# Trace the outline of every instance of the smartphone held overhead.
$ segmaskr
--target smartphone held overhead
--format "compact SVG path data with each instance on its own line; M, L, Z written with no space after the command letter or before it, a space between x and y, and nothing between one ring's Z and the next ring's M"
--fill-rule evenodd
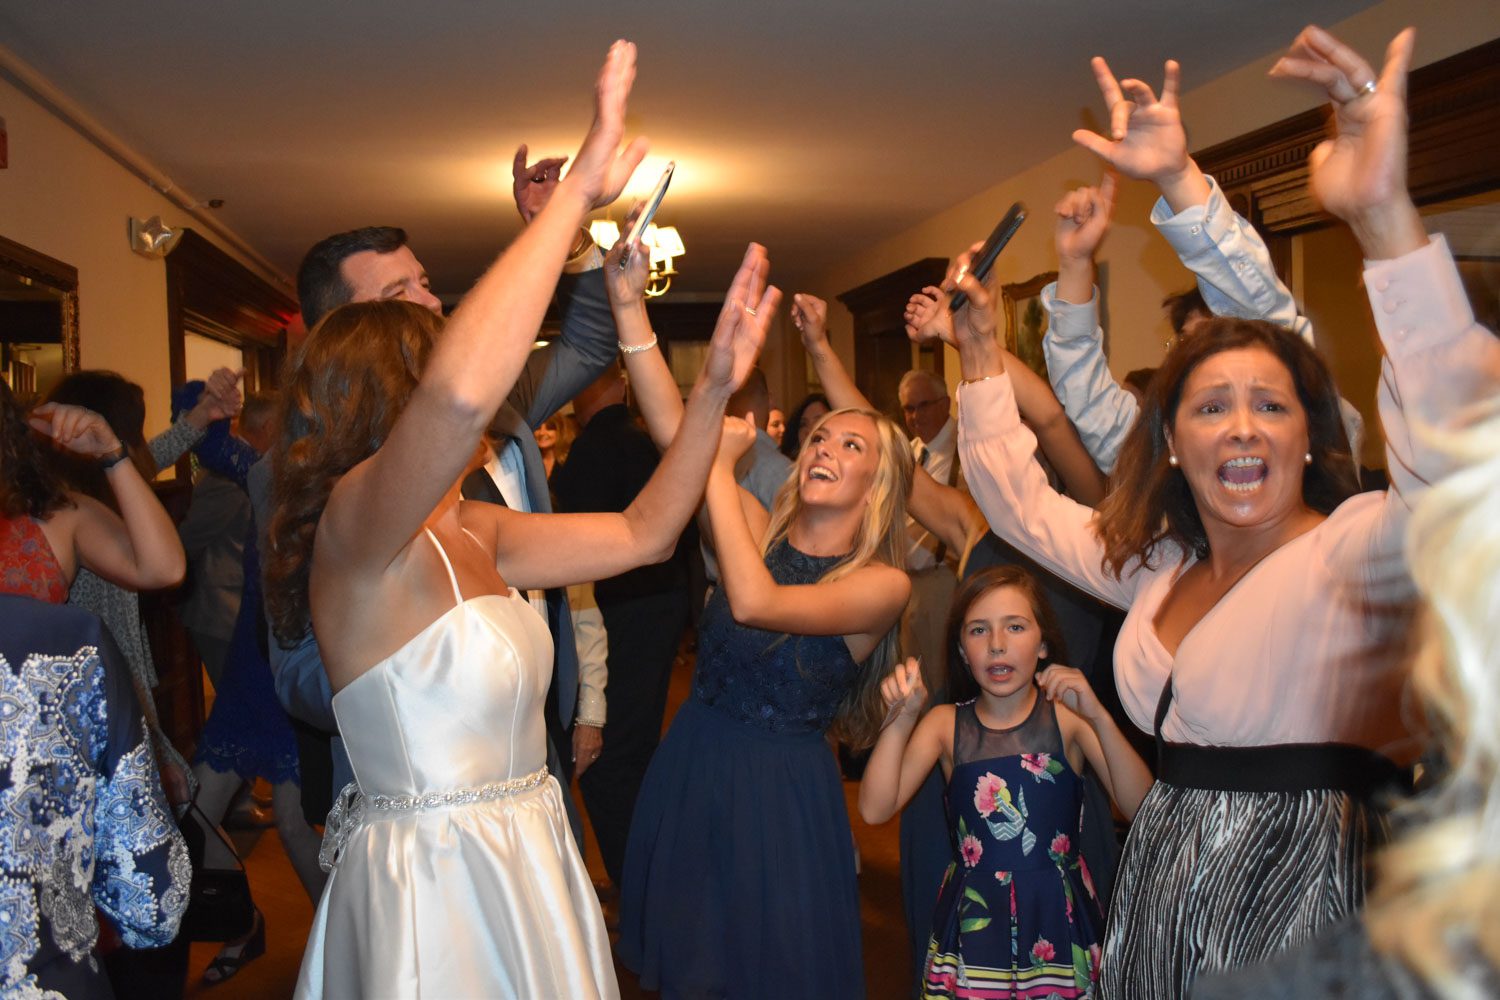
M1024 203L1015 202L995 227L971 262L970 272L976 281L983 283L988 277L1001 252L1027 218ZM949 303L949 311L956 312L969 302L967 296L962 290L956 290Z
M652 221L663 200L675 169L675 161L671 161L667 165L647 201L643 210L638 214L627 235L625 245L618 264L621 269L625 268L638 241Z

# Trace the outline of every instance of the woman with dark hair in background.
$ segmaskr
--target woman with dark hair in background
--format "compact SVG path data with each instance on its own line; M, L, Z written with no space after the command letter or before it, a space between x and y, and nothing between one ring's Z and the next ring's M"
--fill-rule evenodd
M781 452L789 458L795 461L807 435L811 430L832 408L826 395L822 393L812 393L803 398L785 419L785 429L780 445Z

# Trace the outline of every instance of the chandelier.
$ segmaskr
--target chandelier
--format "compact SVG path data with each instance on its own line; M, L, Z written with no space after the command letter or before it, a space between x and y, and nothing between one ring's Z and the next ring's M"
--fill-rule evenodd
M646 297L659 297L669 290L672 278L677 274L673 260L686 252L679 233L674 226L647 225L642 237L642 243L648 248L650 256L650 272L645 290ZM619 226L611 219L591 221L589 230L594 242L607 252L620 238Z

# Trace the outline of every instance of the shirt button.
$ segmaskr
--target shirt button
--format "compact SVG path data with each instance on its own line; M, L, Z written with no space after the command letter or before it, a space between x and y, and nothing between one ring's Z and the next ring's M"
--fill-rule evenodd
M1384 311L1389 315L1395 313L1403 304L1401 300L1393 299L1388 299L1383 304Z
M1195 236L1200 234L1202 229L1201 225L1196 225L1196 224L1190 227L1190 233Z
M1382 293L1388 290L1391 284L1391 280L1388 278L1381 278L1376 284L1376 291Z

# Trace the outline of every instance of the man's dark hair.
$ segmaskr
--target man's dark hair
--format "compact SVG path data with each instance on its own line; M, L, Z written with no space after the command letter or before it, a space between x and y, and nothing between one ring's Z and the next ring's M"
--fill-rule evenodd
M1214 315L1197 286L1188 290L1175 293L1163 299L1162 306L1167 313L1174 333L1180 336L1184 328L1196 313L1209 318Z
M305 255L298 269L297 288L304 325L309 330L330 311L351 301L354 293L341 274L341 264L349 256L362 252L392 253L407 244L407 234L401 227L371 226L329 236L315 244Z

